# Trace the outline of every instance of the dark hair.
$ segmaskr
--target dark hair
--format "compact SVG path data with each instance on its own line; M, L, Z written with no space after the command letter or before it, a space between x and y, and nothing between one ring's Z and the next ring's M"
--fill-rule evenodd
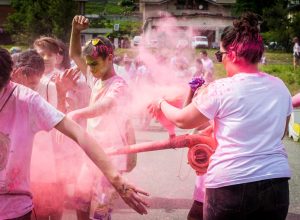
M298 37L294 37L293 39L293 43L298 43L299 41Z
M238 20L234 20L233 26L229 26L225 28L221 36L221 41L223 46L227 52L235 51L238 57L242 57L248 62L253 64L258 63L261 59L262 55L264 51L263 41L261 36L259 33L259 26L258 28L259 22L258 17L255 13L247 12L241 16Z
M69 54L69 50L66 44L59 39L56 39L58 46L59 44L60 51L59 49L59 53L63 58L62 63L60 65L61 68L64 69L69 69L71 67Z
M8 83L10 79L10 75L12 70L13 64L13 62L11 58L10 54L6 49L0 48L0 89L1 89Z
M41 76L43 73L45 69L44 61L42 57L34 50L28 50L19 54L15 61L15 68L22 68L22 74L29 75L33 74Z
M52 52L53 53L58 54L60 51L60 47L56 39L51 37L41 36L41 37L35 40L33 45L35 46L33 47L40 47L40 48L48 50Z
M108 38L101 36L98 37L90 41L84 46L83 53L84 56L91 56L97 58L97 57L101 57L104 59L105 59L111 54L113 55L114 48L112 44ZM95 46L95 43L93 46L93 42L98 42Z
M201 52L199 53L201 53L206 56L207 56L207 51L205 50L201 50Z

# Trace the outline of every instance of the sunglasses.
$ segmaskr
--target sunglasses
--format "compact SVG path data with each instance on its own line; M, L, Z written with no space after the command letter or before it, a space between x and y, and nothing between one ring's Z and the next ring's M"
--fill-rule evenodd
M223 54L227 54L227 52L225 52L217 51L215 54L216 58L218 62L222 62L222 60Z
M91 42L93 46L98 46L96 45L101 44L105 45L105 43L99 38L94 38L96 39L92 39Z

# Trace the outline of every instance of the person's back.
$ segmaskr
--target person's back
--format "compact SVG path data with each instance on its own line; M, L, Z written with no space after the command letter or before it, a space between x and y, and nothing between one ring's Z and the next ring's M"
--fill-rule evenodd
M284 133L286 118L291 112L290 94L282 81L265 73L247 74L240 73L232 77L218 80L210 84L206 90L212 99L216 100L219 105L214 108L224 107L217 112L213 111L207 113L207 115L215 114L215 126L214 130L219 146L212 157L207 177L207 187L220 187L227 184L238 184L242 182L258 181L267 177L274 178L285 176L290 176L290 171L286 159L286 153L284 152L281 139ZM195 102L205 107L212 100L204 100L199 98L195 98Z
M258 64L264 52L263 40L259 32L259 20L257 15L248 12L233 22L233 26L226 27L221 35L220 50L215 53L216 59L224 65L227 74L227 78L216 80L200 91L194 99L192 103L183 109L176 109L163 100L157 108L153 104L150 109L157 114L158 107L172 122L181 128L193 128L203 124L214 119L214 134L217 145L215 153L210 158L205 185L204 219L209 220L271 219L284 220L288 214L289 200L288 181L291 175L286 153L282 142L292 109L292 103L290 93L282 81L272 76L260 72Z
M1 190L0 194L7 194L7 196L0 196L0 219L7 219L14 218L23 214L26 210L30 211L33 207L31 195L29 188L30 183L29 180L30 161L31 157L32 145L34 136L37 131L50 129L63 118L64 115L54 110L46 110L46 108L50 108L50 106L45 106L41 97L30 89L20 85L10 82L3 94L7 99L8 101L5 107L0 114L0 127L1 145L4 149L6 153L3 156L4 159L2 164L3 170L0 171ZM0 106L3 106L3 100L0 101ZM5 134L10 134L10 136L5 136ZM3 141L8 143L3 145ZM12 91L15 87L15 91L11 93ZM8 99L10 93L12 96ZM20 143L22 143L22 147L20 148Z

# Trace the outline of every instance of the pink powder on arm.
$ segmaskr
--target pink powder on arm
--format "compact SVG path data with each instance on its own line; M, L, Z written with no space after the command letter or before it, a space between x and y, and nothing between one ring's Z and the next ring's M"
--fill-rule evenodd
M297 94L292 97L292 103L293 107L300 107L300 93Z

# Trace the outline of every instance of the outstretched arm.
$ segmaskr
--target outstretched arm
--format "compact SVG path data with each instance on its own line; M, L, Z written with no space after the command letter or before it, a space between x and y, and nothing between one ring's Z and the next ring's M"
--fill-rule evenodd
M87 119L96 117L102 115L111 109L115 103L114 99L110 97L105 97L107 98L104 98L99 102L84 108L73 111L68 114L69 117L74 120L77 121L81 119Z
M209 119L205 116L195 107L193 103L191 103L185 107L181 109L173 106L163 99L160 100L148 106L148 108L149 112L155 117L159 117L159 114L164 114L167 119L173 123L178 127L184 129L190 129L198 127L200 125L209 121Z
M138 194L148 195L147 193L142 191L127 183L112 164L109 158L105 153L99 144L86 132L76 123L69 118L65 117L62 121L55 126L55 128L69 137L79 144L79 145L85 152L88 156L104 174L108 180L115 188L120 195L123 200L132 208L136 211L141 214L147 214L146 206L148 206L146 202L142 200Z
M89 20L83 16L79 15L76 15L73 19L72 24L72 28L70 42L69 54L83 74L86 75L87 71L87 65L81 53L81 42L80 35L81 31L87 29L89 25Z

